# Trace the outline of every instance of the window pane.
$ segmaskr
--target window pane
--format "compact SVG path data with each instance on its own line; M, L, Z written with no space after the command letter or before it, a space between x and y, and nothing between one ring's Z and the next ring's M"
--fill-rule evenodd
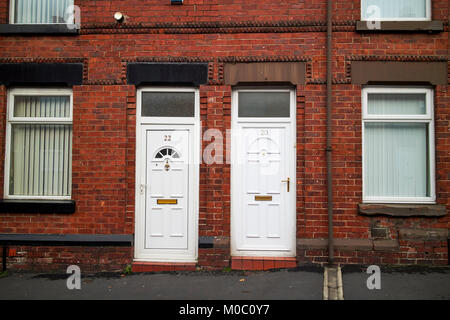
M70 117L70 96L15 96L14 103L14 117L38 117L59 118Z
M366 196L375 197L427 197L430 195L429 186L429 167L428 158L429 154L428 135L428 123L365 123L364 143L365 189Z
M363 19L368 20L376 20L380 18L386 19L407 18L426 18L426 12L427 0L362 0L362 11ZM375 8L371 6L375 6L376 10Z
M66 11L69 6L73 5L73 0L12 0L14 3L14 23L23 24L42 24L61 23L65 23L64 16Z
M195 92L142 92L142 116L157 117L194 117L195 107Z
M368 114L391 115L426 115L426 94L390 94L368 93Z
M10 176L10 186L9 191L10 195L45 196L69 196L71 183L71 159L72 125L12 124L11 135Z
M239 92L239 106L238 117L290 117L290 92Z

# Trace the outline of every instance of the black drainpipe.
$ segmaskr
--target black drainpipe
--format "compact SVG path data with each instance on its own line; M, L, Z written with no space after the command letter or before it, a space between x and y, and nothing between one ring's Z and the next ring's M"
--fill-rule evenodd
M327 88L327 94L326 117L327 119L326 124L327 128L326 139L326 152L327 174L327 180L328 226L328 262L330 265L334 264L334 250L333 227L333 197L332 174L332 149L331 140L332 132L331 128L332 124L331 118L332 96L332 17L333 1L329 0L327 2Z

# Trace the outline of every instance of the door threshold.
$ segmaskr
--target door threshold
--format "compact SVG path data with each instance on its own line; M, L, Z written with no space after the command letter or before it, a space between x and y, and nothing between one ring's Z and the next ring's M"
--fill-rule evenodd
M297 261L295 257L272 257L238 256L232 256L231 259L231 268L234 270L249 270L260 271L276 269L291 269L297 267Z
M134 261L132 264L132 272L151 272L174 271L195 271L196 269L197 263L193 262L160 262L138 261Z

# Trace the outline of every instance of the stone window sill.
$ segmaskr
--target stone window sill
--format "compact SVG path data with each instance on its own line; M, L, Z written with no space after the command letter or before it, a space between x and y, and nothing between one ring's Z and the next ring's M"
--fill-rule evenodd
M430 204L358 204L358 211L360 215L373 216L381 215L385 215L395 217L412 217L416 216L429 217L441 217L446 215L446 208L444 205Z
M41 200L22 200L0 199L0 213L29 213L52 214L73 214L76 209L76 204L74 200Z
M0 35L38 35L42 34L47 35L79 35L79 27L75 25L57 24L4 24L0 24Z
M370 21L357 21L356 30L358 32L423 32L434 33L441 32L444 30L443 21L380 21L380 28L374 28Z

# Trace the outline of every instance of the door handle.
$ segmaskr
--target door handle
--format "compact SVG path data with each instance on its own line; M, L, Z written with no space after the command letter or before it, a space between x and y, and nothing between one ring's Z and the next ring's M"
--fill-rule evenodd
M287 184L287 192L291 191L290 190L290 179L288 176L287 180L283 180L280 182L286 182Z

